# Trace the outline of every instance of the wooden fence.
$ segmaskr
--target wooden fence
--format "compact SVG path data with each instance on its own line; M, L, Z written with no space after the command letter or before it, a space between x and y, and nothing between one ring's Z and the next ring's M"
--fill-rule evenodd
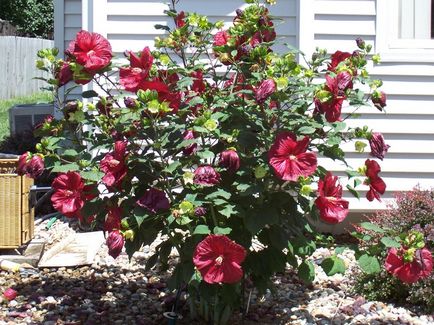
M37 51L44 48L49 48L54 46L54 42L50 40L39 39L8 36L0 36L0 99L8 99L19 96L27 96L40 91L40 87L45 86L44 81L32 79L35 77L39 77L43 76L42 72L36 69L35 64L37 57Z

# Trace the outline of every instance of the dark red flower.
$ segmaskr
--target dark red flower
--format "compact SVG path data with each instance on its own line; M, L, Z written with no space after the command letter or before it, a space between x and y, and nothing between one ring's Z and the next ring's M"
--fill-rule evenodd
M194 79L191 89L194 91L198 93L202 93L204 92L206 88L206 84L203 77L203 73L201 70L197 70L197 71L191 73L191 77L195 78Z
M331 55L331 62L328 66L328 70L331 71L335 72L339 64L344 61L348 58L352 56L352 54L348 52L345 52L337 51Z
M137 204L142 207L155 214L169 209L170 207L170 203L165 194L164 191L154 188L149 188L141 198L136 201Z
M399 279L403 282L408 283L413 283L418 281L419 279L427 277L431 274L433 267L432 255L429 249L424 248L416 251L415 253L415 257L412 262L404 262L404 254L405 250L402 248L398 250L395 248L390 248L387 256L385 262L385 267L387 271Z
M23 176L21 175L26 175L27 177L35 179L40 176L43 172L45 168L44 161L42 157L36 154L31 156L31 158L29 158L29 154L28 153L24 153L18 158L17 174Z
M241 265L246 256L246 250L242 246L231 240L227 236L221 235L209 235L197 245L193 255L193 262L194 264L201 274L205 282L210 284L219 283L235 283L241 280L243 273Z
M315 153L310 152L306 152L309 144L310 138L306 136L298 142L294 133L285 131L278 134L274 143L270 149L268 155L270 164L279 178L286 181L297 181L300 176L306 177L311 175L316 171L317 165L317 159Z
M114 147L114 151L106 154L100 163L100 169L106 174L102 179L103 183L109 187L116 187L121 184L122 180L126 176L127 172L127 167L125 162L126 158L126 151L127 143L123 141L116 141Z
M261 104L270 96L276 91L276 84L274 80L272 79L269 79L262 81L260 85L255 91L255 98L257 102Z
M187 156L188 156L196 152L197 148L197 143L192 143L183 149L183 154ZM186 130L183 134L183 139L186 140L192 140L196 138L196 135L193 130Z
M387 106L386 103L387 98L386 94L382 91L377 91L372 94L371 99L374 105L378 110L383 111L383 108Z
M268 43L274 41L276 38L276 33L273 27L272 29L268 29L260 31L255 32L250 41L250 46L255 47L259 45L264 42ZM271 24L270 26L272 26L272 21Z
M381 160L383 160L385 155L390 147L390 146L385 143L383 135L380 133L374 132L369 140L369 142L371 150L371 156L373 156Z
M119 80L121 84L127 91L136 92L140 87L140 83L144 81L148 78L150 69L152 68L153 60L154 59L149 48L145 47L138 57L133 51L128 52L130 61L130 67L126 68L120 68L119 74L120 78Z
M14 300L17 296L18 295L17 291L11 288L6 289L3 293L3 296L9 301Z
M69 82L73 80L73 72L71 69L69 62L63 62L63 63L59 70L56 74L56 78L58 81L58 85L59 87L63 86Z
M341 222L345 219L348 214L349 210L348 208L349 204L346 200L342 199L342 187L339 183L338 176L333 176L331 172L328 172L324 178L324 179L319 181L318 185L318 189L319 197L315 200L315 204L320 212L320 218L324 221L329 223L334 224Z
M175 18L175 23L177 28L182 28L186 24L184 19L186 18L185 13L184 11L180 11Z
M225 168L230 172L236 172L240 167L240 159L238 154L236 150L232 149L229 149L222 152L221 152L219 161L219 165L224 168Z
M121 225L122 214L122 210L119 206L114 206L109 208L107 214L104 225L104 231L108 231L109 232L118 229L120 229Z
M372 200L376 199L381 202L380 195L385 194L386 185L382 178L377 175L381 172L381 168L377 162L373 160L367 159L365 162L366 170L366 174L367 178L364 183L365 185L369 185L370 188L366 195L366 196L369 201L374 201Z
M109 232L109 235L106 240L106 244L108 248L109 252L109 255L116 259L120 254L122 251L125 242L124 238L121 233L117 230L116 230Z
M227 44L230 38L230 36L226 30L225 30L217 32L214 36L214 41L213 45L216 46L223 46Z
M98 33L91 33L82 29L81 31L77 33L76 39L71 42L66 52L70 56L79 64L83 66L88 73L94 74L101 70L109 65L112 57L111 46L108 40Z
M63 173L56 177L52 183L53 194L51 197L51 201L55 209L60 212L67 217L74 217L79 215L79 211L84 205L86 198L85 190L85 186L84 182L79 173L71 171L67 172L68 173Z
M212 166L208 165L203 165L205 166L200 166L195 170L194 174L193 183L205 186L212 186L217 184L220 183L221 179L220 175Z

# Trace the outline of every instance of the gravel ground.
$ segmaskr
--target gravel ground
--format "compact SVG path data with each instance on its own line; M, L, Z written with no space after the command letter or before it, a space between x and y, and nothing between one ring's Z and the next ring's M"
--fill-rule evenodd
M167 274L144 270L144 262L151 255L156 242L150 247L145 247L143 251L136 253L130 263L125 253L115 260L108 256L106 246L101 247L93 265L73 268L60 268L40 269L39 274L23 279L17 274L0 272L0 293L11 286L18 292L17 298L9 302L0 297L0 325L9 324L43 324L47 325L62 324L167 324L163 314L171 308L175 294L167 289L166 282ZM350 294L351 276L356 270L354 256L349 250L340 255L349 268L345 276L337 274L328 278L321 268L317 267L317 277L314 283L307 287L300 282L291 270L275 277L274 281L280 291L274 296L270 294L260 298L252 292L250 309L244 324L422 324L434 324L433 315L423 315L416 310L378 302L367 301L359 296ZM76 224L59 221L55 223L49 231L45 230L46 220L36 228L37 237L46 239L48 248L77 229ZM177 324L201 324L189 321L185 295L181 295L179 307L184 319L178 320ZM319 248L312 257L317 266L323 259L331 254L330 250ZM231 324L241 324L240 316L236 314Z

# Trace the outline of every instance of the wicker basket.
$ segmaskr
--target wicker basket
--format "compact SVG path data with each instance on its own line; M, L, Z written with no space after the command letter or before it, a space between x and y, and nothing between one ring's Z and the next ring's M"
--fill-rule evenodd
M34 212L29 205L29 198L30 188L33 184L33 180L24 176L20 176L15 173L18 159L0 159L0 249L5 248L17 248L32 239L34 234Z

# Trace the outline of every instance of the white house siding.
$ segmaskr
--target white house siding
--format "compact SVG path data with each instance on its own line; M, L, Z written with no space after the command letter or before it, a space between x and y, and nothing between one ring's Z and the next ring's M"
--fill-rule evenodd
M425 188L434 187L434 66L428 62L413 62L410 56L401 61L385 62L369 69L372 75L384 81L383 89L388 95L387 115L371 107L360 108L361 118L348 121L350 125L367 125L377 131L382 131L391 148L385 160L380 162L388 189L382 204L377 203L371 204L364 198L360 201L353 199L347 192L353 212L368 211L382 207L395 191L409 190L418 184ZM277 0L278 4L272 7L272 13L285 21L277 26L278 33L290 44L295 45L308 54L316 47L325 48L331 53L338 49L351 52L355 47L355 38L361 37L376 50L377 31L377 2L373 0ZM120 55L126 49L139 51L145 46L152 47L154 38L164 32L153 28L155 24L170 24L163 12L167 7L163 1L117 0L82 0L63 0L64 11L62 15L65 25L63 29L63 39L56 37L57 46L67 44L82 26L105 35L111 41L114 51ZM243 0L181 0L178 7L179 10L192 11L207 15L213 20L223 20L229 23L235 14L235 8L246 6ZM355 153L353 146L347 146L350 166L357 167L363 164L368 155ZM324 162L327 167L342 175L346 167ZM89 8L87 17L81 15L82 7Z
M369 202L365 199L360 200L350 199L350 205L353 211L371 211L376 208L381 208L392 197L394 192L410 190L418 184L423 188L434 188L434 67L432 62L412 62L412 56L408 55L391 63L386 60L377 66L371 66L369 70L373 77L384 81L383 89L388 95L386 115L371 107L365 107L359 110L360 118L348 121L349 126L365 125L384 134L386 141L391 147L384 161L379 162L382 168L382 175L387 185L387 191L382 204ZM302 0L300 8L301 26L300 45L302 50L309 54L317 46L327 49L330 54L337 50L350 51L355 49L355 39L360 36L373 46L373 52L383 53L377 43L378 33L383 32L377 24L377 0ZM357 154L352 146L347 146L349 164L354 167L363 165L367 155ZM326 163L333 170L343 175L344 167ZM344 110L347 114L349 109Z

